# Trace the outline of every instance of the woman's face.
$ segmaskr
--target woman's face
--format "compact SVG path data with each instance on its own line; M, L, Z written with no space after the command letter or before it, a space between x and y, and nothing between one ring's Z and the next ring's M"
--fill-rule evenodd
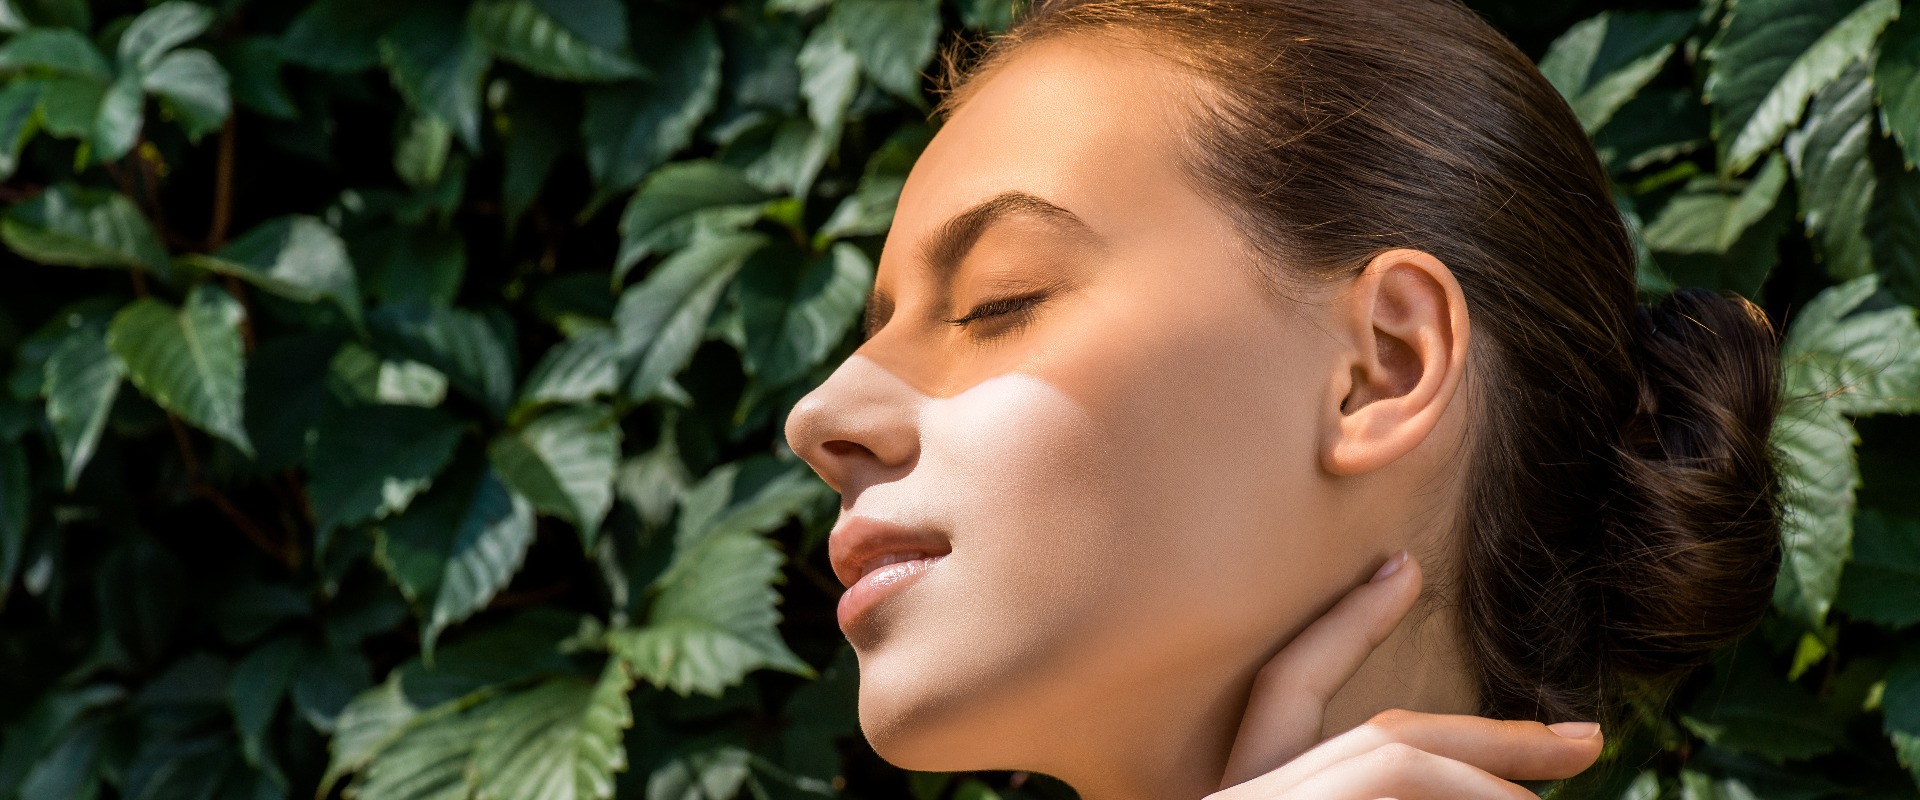
M855 579L880 556L937 556L878 571L842 604L842 626L860 658L860 724L880 755L918 770L1029 769L1063 775L1139 750L1144 766L1224 746L1252 671L1341 592L1365 579L1380 554L1378 538L1350 533L1364 512L1341 502L1317 456L1325 420L1338 409L1335 346L1317 320L1317 304L1274 300L1259 288L1249 252L1223 212L1186 182L1175 158L1185 93L1167 65L1137 51L1079 36L1031 44L980 81L911 170L880 262L870 314L872 337L792 412L789 443L844 497L830 546L843 579ZM1168 745L1167 729L1198 737Z

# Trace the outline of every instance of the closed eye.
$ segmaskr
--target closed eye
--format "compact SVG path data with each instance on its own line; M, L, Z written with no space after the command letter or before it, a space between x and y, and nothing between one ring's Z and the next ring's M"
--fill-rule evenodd
M960 318L943 321L949 324L962 327L976 321L1030 310L1048 297L1045 292L1039 292L992 300L981 304Z

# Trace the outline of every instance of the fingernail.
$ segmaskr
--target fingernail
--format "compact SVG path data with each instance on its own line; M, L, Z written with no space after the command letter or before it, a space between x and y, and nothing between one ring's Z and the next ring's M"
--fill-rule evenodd
M1599 731L1600 726L1593 722L1562 722L1548 725L1548 729L1560 736L1572 739L1586 739L1595 736Z
M1404 549L1391 556L1388 560L1371 578L1371 582L1379 582L1396 573L1405 563L1410 555Z

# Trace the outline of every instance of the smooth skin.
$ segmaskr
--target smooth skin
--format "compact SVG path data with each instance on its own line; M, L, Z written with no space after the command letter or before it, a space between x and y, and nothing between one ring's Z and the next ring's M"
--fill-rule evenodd
M1591 762L1599 740L1569 741L1538 725L1472 719L1477 697L1447 585L1473 401L1469 310L1449 268L1429 253L1386 250L1337 285L1270 287L1229 214L1179 167L1184 126L1206 93L1141 44L1077 34L1031 44L975 81L910 172L878 266L866 342L789 414L787 441L841 497L841 522L857 517L940 534L952 551L854 618L845 630L860 661L860 727L879 755L899 766L923 771L1028 770L1061 778L1088 800L1195 800L1199 798L1514 797L1516 779L1564 777ZM1413 556L1383 582L1367 580L1400 551Z

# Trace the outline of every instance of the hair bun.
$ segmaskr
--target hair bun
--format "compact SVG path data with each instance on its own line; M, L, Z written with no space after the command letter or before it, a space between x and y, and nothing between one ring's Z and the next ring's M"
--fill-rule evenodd
M1778 402L1777 338L1763 311L1744 299L1699 289L1678 291L1652 309L1641 308L1642 327L1632 334L1639 379L1636 407L1622 424L1617 449L1618 486L1602 550L1608 569L1603 626L1613 642L1614 663L1621 671L1658 679L1695 667L1757 624L1770 602L1780 559L1778 484L1769 438Z

